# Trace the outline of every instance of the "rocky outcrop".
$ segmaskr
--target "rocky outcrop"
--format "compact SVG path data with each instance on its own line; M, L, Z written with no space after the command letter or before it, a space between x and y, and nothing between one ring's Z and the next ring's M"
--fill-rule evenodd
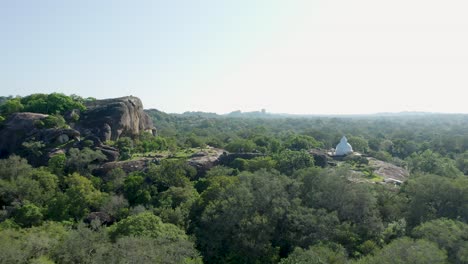
M397 181L402 182L406 181L409 176L409 172L405 169L396 165L369 157L370 158L367 158L369 162L369 166L373 169L376 174L383 176L385 181L387 181L392 182L396 180Z
M80 120L76 123L76 127L83 135L94 135L104 142L108 140L116 140L123 136L133 137L145 131L155 134L156 132L151 119L144 111L142 103L140 99L132 96L118 98L92 101L86 104L87 110L80 113Z
M317 149L312 149L308 151L310 152L309 153L314 159L314 163L316 166L325 167L329 165L331 165L329 160L329 156L327 154L325 150Z
M24 142L33 141L41 141L45 146L65 144L71 140L80 138L80 133L74 129L64 128L39 128L36 126L39 121L47 117L49 115L34 113L25 112L21 113L14 113L6 120L4 125L0 132L0 157L4 157L17 152Z
M115 169L120 168L128 174L129 173L137 171L146 171L149 166L151 163L158 164L160 160L149 158L141 158L134 160L122 161L108 162L103 164L94 170L93 171L93 175L100 176L104 176L108 173Z
M219 158L224 154L226 154L225 150L216 148L209 147L204 150L196 153L191 156L188 160L188 164L194 167L197 171L197 177L201 177L205 175L207 171L213 167L214 166L218 165L219 161Z

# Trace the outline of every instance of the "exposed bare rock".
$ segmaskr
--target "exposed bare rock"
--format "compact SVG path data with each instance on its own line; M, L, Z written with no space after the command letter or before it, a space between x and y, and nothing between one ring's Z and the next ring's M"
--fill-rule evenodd
M103 146L97 147L94 149L99 150L106 156L107 160L107 161L112 162L118 160L120 154L118 150L112 147L105 145L101 145Z
M73 139L80 139L80 133L74 129L62 128L54 128L42 129L36 127L37 122L47 117L48 115L36 113L22 112L24 113L14 113L6 120L4 126L0 131L0 155L2 158L18 151L23 142L31 141L42 141L45 145L54 144L63 144Z
M328 156L326 151L325 150L317 149L311 149L310 151L309 149L309 154L313 156L314 160L314 163L316 166L325 167L328 165L329 165L329 156Z
M123 136L133 137L145 131L155 134L156 130L153 125L152 121L148 115L144 112L142 103L140 99L132 96L118 98L92 101L86 104L87 110L82 112L80 119L76 124L76 128L86 135L95 134L101 141L116 140Z
M376 174L383 176L385 181L388 181L397 180L393 182L402 182L406 180L409 176L409 172L406 169L402 168L390 163L375 159L375 158L368 157L369 162L369 166L371 166Z
M188 160L188 164L196 168L197 169L197 173L199 177L204 175L206 172L208 170L219 163L219 158L226 152L225 150L216 148L208 147L206 150L198 152L192 155L190 159Z
M146 171L146 170L151 163L159 163L159 160L150 158L141 158L135 160L121 161L107 162L103 164L93 171L93 175L100 176L104 176L111 171L115 169L119 168L125 171L127 174L132 172L139 171Z

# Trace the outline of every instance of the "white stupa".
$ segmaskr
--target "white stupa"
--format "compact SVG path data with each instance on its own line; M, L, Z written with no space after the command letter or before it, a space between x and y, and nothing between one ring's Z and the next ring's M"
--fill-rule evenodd
M349 154L353 152L352 146L347 142L347 138L344 136L343 136L340 141L340 143L336 146L335 153L336 156L344 156Z

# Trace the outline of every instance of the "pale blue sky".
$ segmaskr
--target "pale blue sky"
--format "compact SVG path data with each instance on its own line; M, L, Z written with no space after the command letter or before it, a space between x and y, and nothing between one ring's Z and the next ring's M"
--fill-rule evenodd
M141 97L146 108L156 108L167 112L204 111L223 113L235 110L251 111L265 108L271 112L281 112L311 114L343 114L405 111L468 112L466 96L468 89L468 2L459 0L402 0L386 1L364 0L256 0L116 1L0 0L0 87L2 95L24 95L40 92L45 93L58 92L103 98L131 95Z

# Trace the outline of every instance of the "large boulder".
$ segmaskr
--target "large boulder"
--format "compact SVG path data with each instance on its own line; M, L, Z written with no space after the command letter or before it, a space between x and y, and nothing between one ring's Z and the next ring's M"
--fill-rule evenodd
M47 146L54 145L61 145L66 143L71 140L80 138L80 133L74 129L64 128L38 128L37 126L38 122L47 117L48 115L36 113L23 112L21 113L14 113L6 120L3 127L0 131L0 157L4 157L17 152L24 142L33 141L40 141Z
M208 147L204 150L196 153L191 156L187 161L189 165L193 166L197 171L197 176L200 177L204 176L208 170L212 168L214 166L218 165L219 161L219 158L227 152L225 150L211 147Z
M140 99L132 96L117 98L92 101L86 104L87 109L81 113L80 119L76 124L76 128L81 131L83 135L94 135L104 142L108 140L116 140L123 136L133 137L143 132L148 132L155 134L156 132L151 119L144 111L142 103Z

